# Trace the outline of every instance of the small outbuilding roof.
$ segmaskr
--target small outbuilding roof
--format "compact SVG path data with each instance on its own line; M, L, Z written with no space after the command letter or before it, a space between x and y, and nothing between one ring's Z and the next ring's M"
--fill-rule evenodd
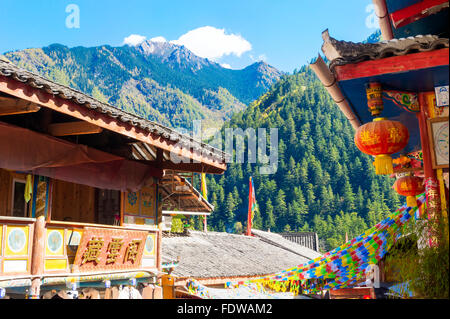
M307 248L291 242L279 235L258 231L259 237L248 236L218 232L209 232L189 231L187 235L162 238L162 261L169 261L178 260L178 264L171 274L183 278L191 277L197 279L235 277L247 277L271 274L306 262L322 254Z

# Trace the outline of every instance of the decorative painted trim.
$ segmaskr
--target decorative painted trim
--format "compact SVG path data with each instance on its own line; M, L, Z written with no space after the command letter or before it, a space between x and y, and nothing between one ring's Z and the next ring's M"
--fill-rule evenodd
M417 93L403 91L391 90L383 90L383 96L384 98L392 101L396 105L411 113L416 113L420 112L420 106L418 97Z

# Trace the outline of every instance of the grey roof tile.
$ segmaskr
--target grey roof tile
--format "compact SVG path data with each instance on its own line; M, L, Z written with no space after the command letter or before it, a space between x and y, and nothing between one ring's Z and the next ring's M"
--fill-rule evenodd
M430 51L449 47L449 38L440 38L434 35L418 35L413 37L394 39L377 43L357 43L345 41L340 41L335 39L330 36L327 29L322 34L324 42L322 46L322 51L330 62L330 70L333 70L336 66L361 62L368 60L375 60L393 56L397 56L406 55L412 53Z
M275 273L307 262L315 256L320 256L321 254L286 240L285 248L279 245L274 245L260 238L219 232L207 232L189 231L189 236L163 237L162 242L162 260L167 261L179 260L178 266L174 269L173 274L180 277L209 278L249 276L257 276Z

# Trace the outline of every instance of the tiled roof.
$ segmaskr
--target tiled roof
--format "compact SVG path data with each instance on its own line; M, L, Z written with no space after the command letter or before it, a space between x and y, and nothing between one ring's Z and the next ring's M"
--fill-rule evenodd
M326 57L330 62L330 70L333 70L336 66L361 62L368 60L375 60L393 56L399 56L419 52L430 51L449 47L449 38L440 38L434 35L420 35L413 37L394 39L377 43L357 43L337 40L329 36L328 29L322 33L323 41L322 50Z
M189 231L188 236L168 237L164 236L162 240L162 261L171 261L178 260L178 265L173 269L173 274L180 277L207 278L257 276L275 273L306 262L321 254L286 240L279 236L284 241L281 245L277 237L277 245L261 238L218 232L207 232Z
M252 233L256 236L260 238L264 241L293 252L308 259L314 259L318 257L322 256L322 254L304 245L299 244L292 241L286 238L281 234L252 229Z
M20 68L11 62L0 59L0 75L11 78L51 94L83 106L96 112L105 114L122 122L127 123L151 133L155 134L187 148L190 148L207 156L211 156L215 159L224 162L229 155L207 144L200 142L178 132L173 129L166 127L150 120L144 119L113 106L95 99L75 89L51 81L41 76Z

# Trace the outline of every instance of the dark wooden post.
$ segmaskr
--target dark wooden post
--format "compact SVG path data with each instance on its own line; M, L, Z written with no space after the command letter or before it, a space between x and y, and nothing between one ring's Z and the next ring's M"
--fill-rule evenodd
M36 221L34 227L33 246L32 250L31 265L31 275L33 276L32 280L31 289L29 295L31 299L38 299L40 294L41 276L44 271L44 263L45 241L45 215L36 216Z

